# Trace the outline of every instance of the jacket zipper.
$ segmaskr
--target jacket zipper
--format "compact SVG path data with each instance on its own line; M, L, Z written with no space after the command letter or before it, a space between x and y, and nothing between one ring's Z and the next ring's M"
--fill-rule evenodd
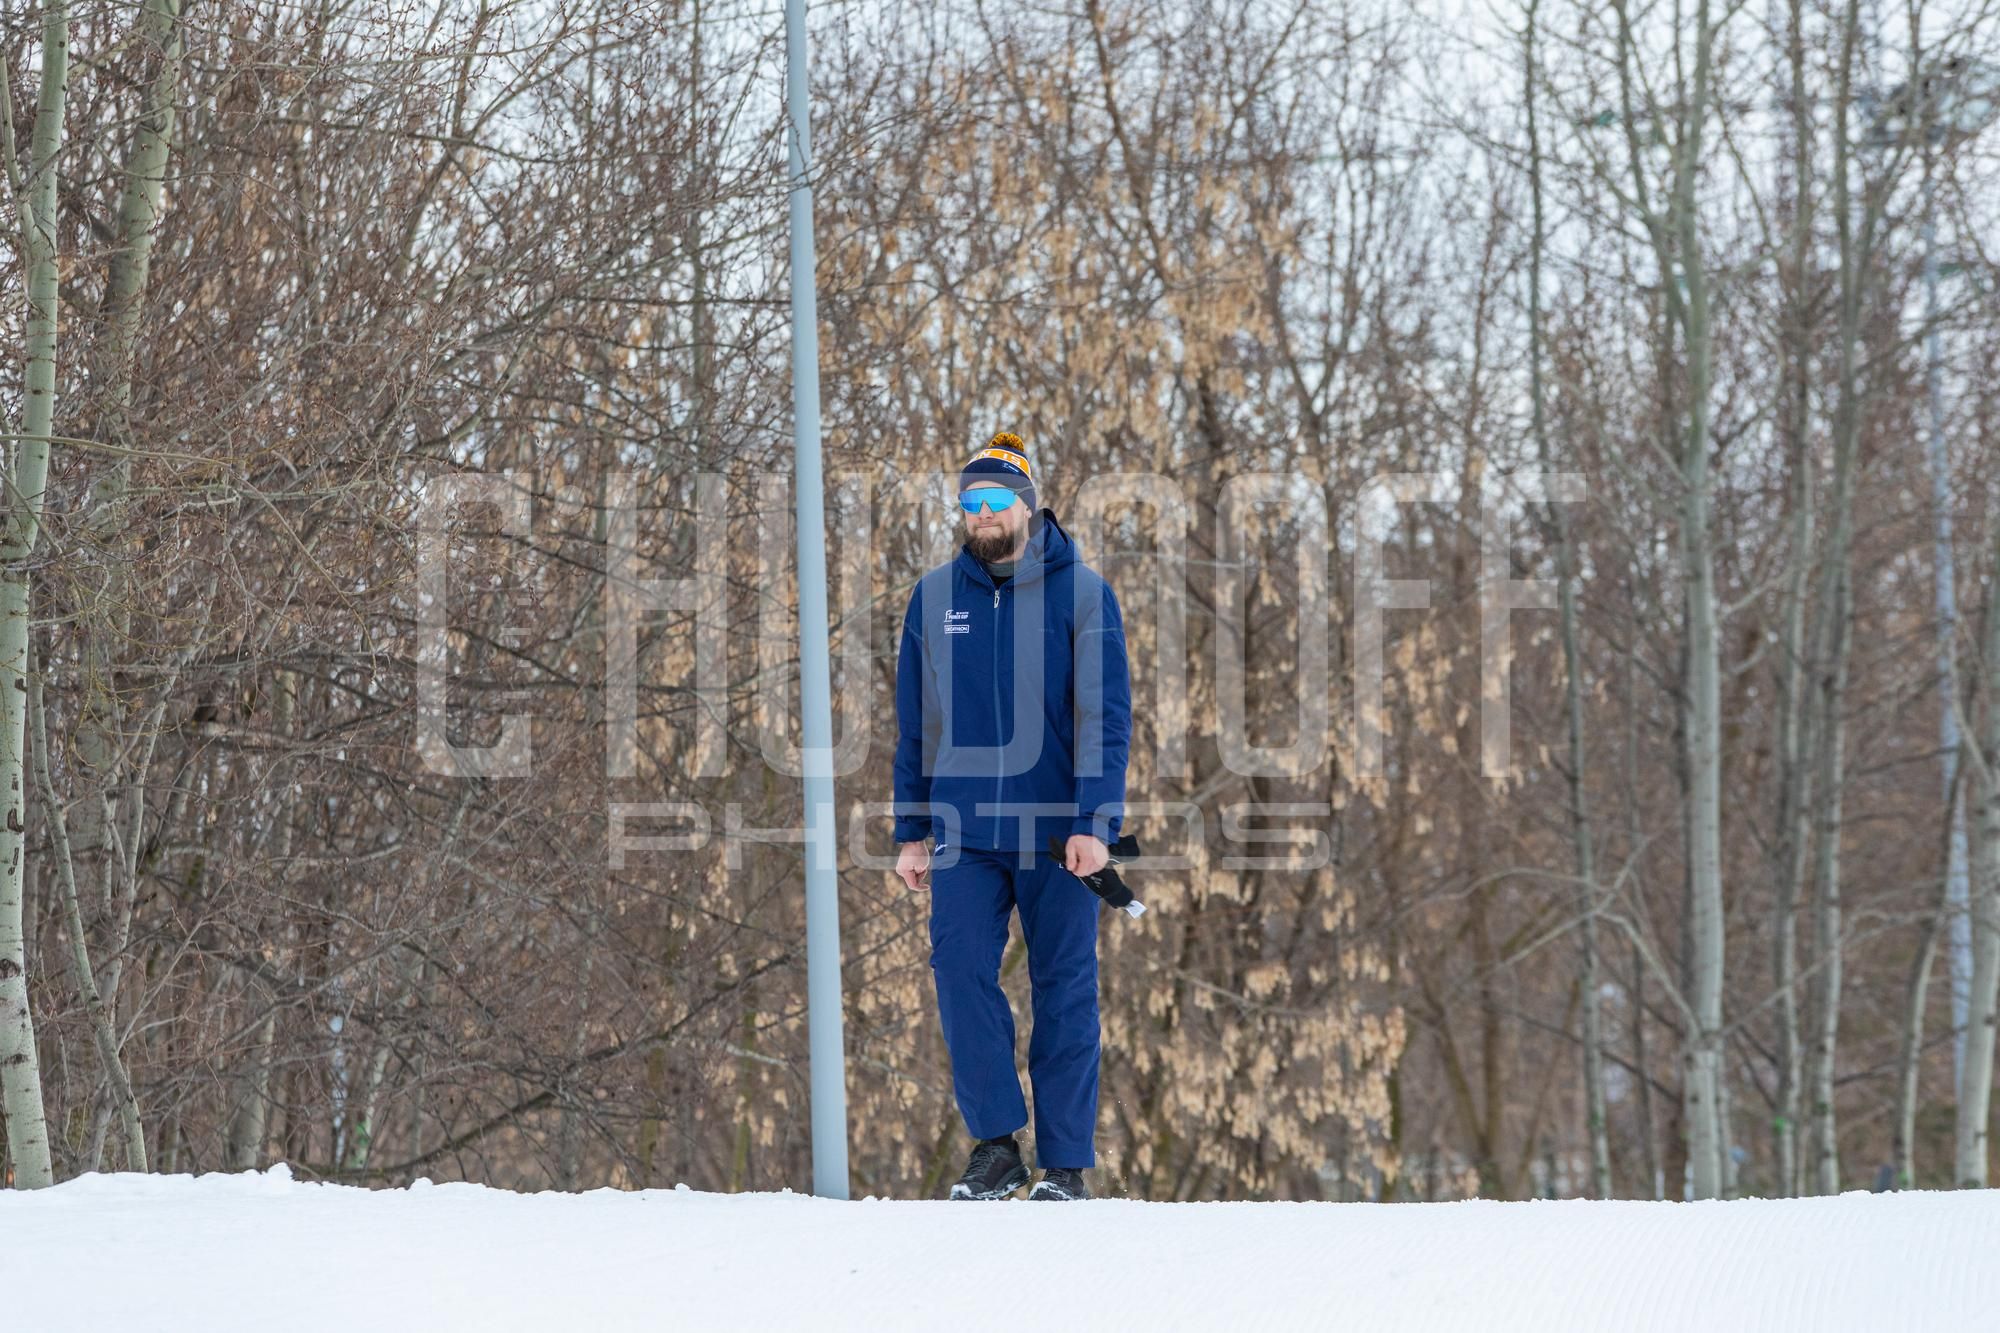
M996 734L999 730L1001 699L998 681L1000 658L1000 644L999 623L997 613L1000 600L1000 588L996 584L993 595L993 606L996 613L994 623L994 637L995 652L992 681ZM1004 822L1004 812L999 810L1003 783L1000 767L996 762L994 800L996 825L992 840L996 848L1001 844L1000 829Z

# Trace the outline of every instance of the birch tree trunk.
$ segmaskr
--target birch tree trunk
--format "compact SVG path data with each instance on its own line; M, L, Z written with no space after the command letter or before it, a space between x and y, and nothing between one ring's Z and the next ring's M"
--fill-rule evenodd
M230 1171L252 1170L261 1164L268 1129L271 1065L279 1006L266 983L255 972L243 968L240 984L246 1007L266 1006L243 1067L231 1077L231 1103L225 1130L225 1160ZM281 868L279 884L289 886L295 822L289 807L293 772L290 760L281 757L274 766L277 795L274 806L274 863ZM272 734L289 741L295 735L294 716L300 683L296 673L284 669L276 672L272 710ZM278 930L275 916L261 917L260 932ZM291 953L289 938L283 953Z
M127 157L117 223L117 242L111 253L104 302L105 328L103 348L93 373L105 384L102 406L105 429L119 445L130 448L134 365L150 266L155 226L161 209L181 66L180 0L145 0L136 25L140 45L159 52L159 65L149 85ZM73 846L79 855L98 855L103 880L97 898L107 905L115 895L113 882L121 867L109 830L120 776L111 769L120 747L118 707L112 688L112 645L127 641L131 618L128 561L114 558L107 563L101 606L106 620L85 625L85 698L77 729L77 753L96 794L81 805ZM131 454L120 454L94 482L88 526L94 540L108 546L118 543L126 526L124 513L131 472Z
M1896 1189L1910 1188L1915 1184L1914 1146L1923 1048L1923 1023L1930 975L1940 941L1950 914L1950 888L1947 884L1937 909L1924 931L1906 988L1903 1029L1901 1036L1892 1157Z
M1813 910L1815 949L1813 1042L1811 1060L1812 1185L1819 1194L1836 1194L1840 1187L1834 1083L1842 986L1842 915L1840 846L1844 773L1845 701L1852 631L1851 547L1853 498L1859 426L1858 348L1873 213L1857 239L1853 222L1848 115L1852 71L1859 28L1858 0L1849 0L1836 88L1832 195L1839 246L1839 310L1837 399L1833 427L1832 525L1824 561L1813 668L1817 678L1818 837Z
M1689 384L1688 422L1683 454L1683 547L1689 653L1687 742L1690 774L1691 911L1693 954L1692 1006L1697 1027L1691 1035L1688 1128L1695 1198L1717 1198L1724 1188L1722 1003L1725 947L1721 876L1719 647L1710 514L1712 482L1709 455L1712 348L1706 276L1702 263L1693 193L1708 93L1713 31L1706 2L1698 7L1693 102L1677 149L1675 214L1681 264L1687 290L1684 308ZM1670 292L1676 280L1671 266L1661 275Z
M1653 1102L1653 1084L1646 1037L1646 996L1647 968L1636 934L1628 943L1630 981L1628 1003L1636 1089L1635 1104L1645 1180L1645 1197L1657 1199L1664 1197L1664 1174ZM1644 897L1644 875L1637 865L1637 849L1644 844L1639 818L1637 653L1625 654L1623 765L1626 846L1635 863L1631 872L1631 896L1636 916ZM1633 595L1629 574L1626 589L1628 599Z
M1779 711L1776 762L1779 786L1776 846L1773 855L1773 988L1777 998L1776 1077L1772 1125L1774 1178L1780 1197L1799 1193L1797 1133L1801 1072L1797 958L1797 912L1808 862L1811 768L1807 761L1806 612L1814 545L1814 482L1810 430L1812 303L1808 274L1812 252L1811 131L1806 93L1801 0L1790 0L1787 37L1794 207L1790 225L1782 338L1786 361L1781 421L1792 473L1789 567L1779 639Z
M1604 1044L1600 991L1596 877L1592 837L1584 802L1583 688L1574 574L1575 564L1568 519L1562 503L1551 505L1556 541L1560 619L1565 667L1568 728L1567 786L1577 880L1581 955L1579 981L1586 1122L1590 1147L1593 1198L1611 1198L1612 1187L1603 1068ZM1542 165L1536 96L1539 74L1536 45L1539 0L1529 0L1524 33L1524 94L1528 139L1532 227L1530 239L1528 304L1532 427L1542 471L1554 471L1547 438L1541 308L1541 270L1545 241Z
M1834 1085L1842 979L1842 912L1839 846L1841 827L1844 734L1843 710L1851 631L1851 595L1847 574L1848 526L1844 515L1836 518L1829 559L1825 616L1833 622L1822 637L1826 647L1818 704L1820 806L1813 911L1815 962L1812 992L1814 1026L1810 1065L1812 1179L1816 1191L1824 1195L1840 1192ZM1851 486L1852 440L1840 444L1837 430L1835 487L1837 511L1844 505L1841 492Z
M58 300L57 159L62 143L67 88L69 21L66 0L50 0L43 12L41 82L25 184L21 184L10 124L1 146L10 193L17 201L27 285L23 415L6 463L5 532L0 539L0 755L0 802L7 814L0 828L0 1109L6 1120L8 1154L16 1187L35 1188L54 1183L33 1025L28 1008L23 926L26 679L30 608L29 561L36 545L44 496L55 398Z
M237 1080L232 1107L227 1123L225 1157L229 1170L239 1171L256 1168L261 1162L267 1133L271 1058L276 1030L277 1010L275 1003L266 1001L269 1005L257 1029L248 1060L248 1068ZM254 983L246 980L245 993L255 1002L263 993Z
M1718 26L1706 0L1695 6L1693 67L1678 99L1664 105L1649 92L1641 102L1629 0L1615 0L1617 74L1632 205L1641 216L1656 264L1669 328L1678 328L1685 343L1687 391L1678 462L1679 554L1683 585L1685 684L1680 702L1687 781L1685 828L1688 863L1685 916L1688 1025L1683 1051L1683 1116L1693 1198L1718 1198L1725 1190L1725 1147L1722 1121L1724 932L1721 879L1719 622L1711 526L1712 478L1710 465L1713 357L1708 288L1695 195L1711 94L1712 56ZM1670 187L1663 211L1652 206L1642 125L1648 137L1674 124Z
M135 1094L122 1058L111 1014L98 988L92 968L65 819L50 773L43 687L39 672L29 671L27 707L33 727L35 777L46 812L64 914L78 988L90 1020L93 1037L124 1137L125 1169L142 1172L147 1171L147 1150Z

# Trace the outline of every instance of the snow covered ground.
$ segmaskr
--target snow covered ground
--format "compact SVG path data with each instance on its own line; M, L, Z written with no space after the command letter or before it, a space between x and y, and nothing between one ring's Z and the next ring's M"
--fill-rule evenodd
M185 1176L91 1175L36 1193L0 1192L0 1327L9 1330L492 1330L925 1329L1100 1329L1609 1330L1966 1330L2000 1328L2000 1192L1930 1192L1708 1203L1550 1201L1419 1204L1151 1203L1104 1199L1067 1207L869 1200L841 1203L786 1193L724 1196L682 1190L521 1194L461 1183L378 1191L298 1182L281 1166L259 1174Z

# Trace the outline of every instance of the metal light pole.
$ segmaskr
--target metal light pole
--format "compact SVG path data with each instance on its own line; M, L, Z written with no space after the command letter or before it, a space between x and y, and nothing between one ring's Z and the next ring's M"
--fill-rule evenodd
M1941 704L1940 732L1945 800L1951 803L1947 863L1947 902L1949 913L1949 979L1954 1042L1954 1088L1959 1085L1963 1064L1971 985L1972 951L1965 801L1959 787L1960 747L1956 703L1951 697L1956 619L1949 454L1945 436L1933 176L1927 168L1923 189L1922 268L1925 296L1927 397L1929 411L1927 461L1932 481L1934 505L1934 596L1937 619Z
M1937 619L1942 775L1945 798L1950 804L1946 880L1949 973L1954 1034L1954 1088L1962 1081L1973 967L1964 793L1958 789L1961 754L1956 702L1951 698L1957 617L1950 495L1950 451L1945 433L1939 300L1940 269L1936 243L1934 155L1941 148L1977 135L1997 118L2000 77L1990 66L1954 60L1891 93L1886 108L1871 109L1871 141L1884 146L1901 141L1911 117L1919 117L1926 153L1921 226L1928 413L1926 455L1934 502L1934 603Z
M790 176L790 271L793 341L793 398L795 426L796 525L801 679L803 796L806 827L807 970L813 1193L821 1197L848 1198L843 1027L830 702L830 686L816 320L815 262L812 220L805 0L786 0L788 149Z

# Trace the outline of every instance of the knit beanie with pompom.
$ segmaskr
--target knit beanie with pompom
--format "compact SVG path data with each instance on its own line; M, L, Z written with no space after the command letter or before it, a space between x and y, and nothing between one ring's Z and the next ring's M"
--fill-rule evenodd
M1036 494L1032 479L1030 466L1021 437L1010 432L999 432L987 444L975 452L961 470L959 484L962 491L972 480L984 478L997 479L1019 494L1031 513L1036 509Z

